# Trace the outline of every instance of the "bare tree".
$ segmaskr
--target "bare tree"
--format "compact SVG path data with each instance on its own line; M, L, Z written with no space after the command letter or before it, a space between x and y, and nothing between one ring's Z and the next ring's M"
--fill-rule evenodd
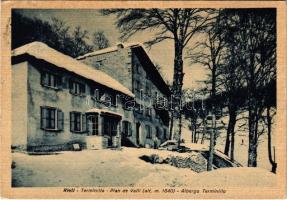
M195 34L203 30L207 25L211 17L207 9L184 9L176 8L174 9L125 9L103 10L103 14L115 14L117 17L117 26L120 30L122 34L121 39L125 40L137 33L142 31L151 30L155 32L154 37L145 43L150 46L165 40L173 40L174 44L174 71L172 91L174 98L172 102L174 110L171 112L172 118L174 117L178 120L177 129L175 130L179 136L179 141L180 143L181 129L181 117L180 104L182 92L183 79L184 75L183 70L183 55L185 47L186 47Z
M262 100L263 98L262 90L270 80L273 74L276 74L276 69L274 64L276 40L276 16L275 9L231 9L224 12L230 16L226 19L226 23L228 26L228 31L226 39L230 38L229 42L233 44L234 55L236 55L239 63L240 63L240 67L247 90L248 123L249 135L248 166L253 167L257 167L257 152L258 140L260 133L258 127L264 108ZM269 55L265 55L264 52L271 48L272 50Z
M208 25L211 25L204 30L205 34L205 40L197 43L197 45L189 50L191 52L188 57L191 61L191 63L199 63L206 67L210 70L211 74L211 88L212 114L215 115L216 104L215 100L217 84L216 82L218 75L218 67L223 63L224 57L224 47L225 43L221 36L221 31L222 30L218 29L220 21L220 13L217 17L213 22ZM213 129L210 136L210 143L209 158L207 168L207 170L211 170L212 168L214 148L215 143L216 123L215 117L214 116L213 125Z
M236 55L231 48L226 52L227 58L225 60L225 64L221 65L219 69L219 74L218 82L220 82L221 87L224 93L225 104L227 105L229 118L226 133L226 139L224 153L229 156L230 156L231 160L234 160L235 136L235 127L237 119L238 112L242 107L245 101L246 100L240 96L244 96L243 91L242 71L240 69L240 64L237 59Z

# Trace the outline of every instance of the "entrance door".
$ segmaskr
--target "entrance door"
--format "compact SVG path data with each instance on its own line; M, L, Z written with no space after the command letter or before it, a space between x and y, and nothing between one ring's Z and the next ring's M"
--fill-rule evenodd
M87 117L88 131L88 135L98 135L98 115L96 114L91 114L93 115L88 115Z
M104 119L104 124L103 129L104 127L104 133L103 131L104 135L108 138L108 146L112 146L113 142L112 139L114 138L112 137L117 135L117 131L118 119L116 119L112 117L105 116Z
M141 124L140 123L136 123L136 141L138 145L140 145L141 139L140 140L141 134Z

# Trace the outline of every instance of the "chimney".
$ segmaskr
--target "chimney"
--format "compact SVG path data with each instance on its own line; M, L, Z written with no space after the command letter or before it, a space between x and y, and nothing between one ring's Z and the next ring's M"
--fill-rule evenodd
M122 43L118 43L117 46L118 51L119 50L124 48L124 44Z

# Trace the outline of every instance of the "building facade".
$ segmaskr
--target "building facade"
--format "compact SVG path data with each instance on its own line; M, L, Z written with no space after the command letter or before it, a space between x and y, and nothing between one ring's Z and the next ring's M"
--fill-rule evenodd
M171 93L167 85L149 57L142 45L138 44L119 44L116 46L89 53L77 58L80 61L90 66L93 66L94 69L100 70L106 73L118 81L135 94L135 104L132 110L135 119L131 125L131 135L123 139L123 141L128 140L140 146L151 147L156 147L169 138L169 113L167 107L167 99L169 99Z
M43 151L66 150L80 147L95 149L110 147L117 147L121 146L122 135L131 136L131 128L134 118L132 111L125 108L125 101L130 98L134 98L134 94L128 89L110 76L101 71L94 69L39 42L34 42L11 51L12 53L12 147L17 147L31 151Z

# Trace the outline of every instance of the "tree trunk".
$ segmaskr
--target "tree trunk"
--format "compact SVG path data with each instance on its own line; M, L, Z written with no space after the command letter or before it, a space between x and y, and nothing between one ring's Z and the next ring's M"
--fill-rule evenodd
M179 122L178 127L179 125L179 131L178 136L179 134L179 139L178 146L180 146L181 141L181 137L182 123L182 114L180 110L179 113Z
M170 135L169 136L169 140L172 140L173 138L173 122L174 118L173 115L173 111L171 111L170 125L170 131L169 129Z
M234 129L231 133L231 142L230 157L231 161L234 161L234 153L235 139L235 132Z
M183 54L183 44L179 40L175 38L174 42L175 48L174 68L173 86L173 90L172 92L174 96L174 118L178 120L178 124L175 124L179 127L173 127L175 128L175 132L177 132L178 136L178 145L180 145L181 139L182 118L181 111L181 101L182 95L183 75L184 77L183 70L183 62L182 58Z
M206 121L204 117L203 119L203 132L201 140L201 144L205 143L204 142L205 135L206 133Z
M195 138L194 143L197 143L198 139L197 128L196 121L194 125L194 130Z
M252 100L250 100L251 102L251 105L249 105L249 117L248 121L249 127L249 141L248 158L248 167L257 167L257 146L256 123L256 112L255 114L256 107L255 102ZM253 103L255 104L252 105L252 102Z
M195 136L195 134L193 122L191 120L191 124L192 130L191 129L192 133L191 143L194 143L195 138L194 140Z
M230 132L230 128L231 124L230 115L229 118L228 126L226 134L226 139L224 153L225 155L229 156L230 142L230 134L231 136Z
M210 136L210 141L209 154L207 166L207 171L211 171L213 169L212 164L213 166L214 149L215 143L215 137L216 125L216 121L214 112L214 108L213 107L212 122L212 130Z
M231 160L234 161L234 154L235 138L235 133L236 117L236 111L235 106L232 106L230 110L230 114L229 112L230 118L230 127L231 141L230 156Z
M271 127L272 129L272 120L270 114L270 107L267 107L267 126L268 130L267 128L268 138L268 155L269 161L272 166L271 172L276 173L277 166L277 162L276 164L275 159L273 161L272 154L272 146L271 148L272 143L271 132L272 132Z
M257 89L255 81L255 55L252 51L250 58L248 69L247 85L248 89L248 107L249 117L248 119L249 137L248 160L248 167L257 167L257 144L258 140L257 133L258 111L257 99L258 100L259 100L257 96Z
M212 130L213 128L212 132L211 130L210 139L209 156L207 166L207 171L211 171L212 170L213 158L215 142L216 125L215 112L215 107L216 101L215 103L216 87L216 65L214 60L213 59L212 77L212 88L211 92L212 110Z
M197 132L196 119L195 121L193 116L191 119L192 134L192 138L191 142L194 143L198 142L197 141Z

